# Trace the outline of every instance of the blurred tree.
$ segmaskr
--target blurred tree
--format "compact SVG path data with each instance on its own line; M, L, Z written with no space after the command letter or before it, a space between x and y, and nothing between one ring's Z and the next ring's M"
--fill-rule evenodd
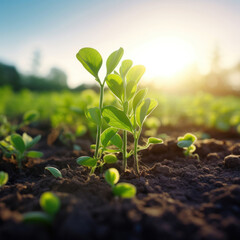
M19 90L21 87L20 75L19 74L14 66L11 66L0 63L0 86L7 85L11 85L14 90Z
M31 65L31 71L32 75L38 75L39 73L39 71L41 63L41 54L40 50L35 50L33 53L33 55Z
M62 87L67 87L67 75L61 70L57 68L53 67L54 68L51 68L50 72L47 77L47 79L51 81L53 83Z

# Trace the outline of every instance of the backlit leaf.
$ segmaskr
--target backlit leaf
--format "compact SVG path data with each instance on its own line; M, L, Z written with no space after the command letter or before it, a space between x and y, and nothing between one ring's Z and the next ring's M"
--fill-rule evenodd
M62 174L61 173L57 168L53 167L45 167L45 169L49 171L54 177L58 178L62 178Z
M82 156L80 157L76 160L78 164L83 166L90 167L95 167L97 162L97 159L87 156Z
M98 73L102 65L102 58L99 52L96 50L92 48L83 48L79 50L79 51L76 55L77 59L81 62L85 69L96 78L96 81L98 78Z
M134 97L133 100L133 105L132 103L133 107L133 111L135 112L137 107L141 102L143 100L147 93L147 89L141 89L141 91L140 89Z
M123 99L123 82L121 77L115 74L111 74L107 76L106 82L110 90L121 100Z
M136 194L136 187L134 185L127 183L118 183L115 187L114 185L113 192L115 196L118 196L122 198L133 198Z
M21 153L23 153L25 150L25 145L23 140L21 136L17 134L12 134L11 137L11 142L15 149Z
M122 60L121 66L119 70L121 77L124 79L127 73L131 67L133 63L132 60L124 60L123 62Z
M130 121L124 112L120 110L113 106L108 106L103 108L102 115L107 123L108 125L113 127L131 132L132 132L132 125Z
M101 116L100 111L98 107L94 107L94 108L87 109L86 113L86 117L97 125L99 126L101 123Z
M104 175L106 182L112 186L118 182L120 177L118 170L114 168L112 168L108 169L107 171L105 171Z
M107 75L111 73L116 67L120 61L122 57L124 52L123 48L119 48L118 50L113 52L108 58L106 63L107 69Z
M54 194L50 192L45 192L41 195L40 200L40 205L45 212L52 216L53 216L59 211L60 207L60 201L58 197Z

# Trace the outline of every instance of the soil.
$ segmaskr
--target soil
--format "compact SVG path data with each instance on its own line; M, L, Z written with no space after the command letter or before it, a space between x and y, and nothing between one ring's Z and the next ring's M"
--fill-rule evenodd
M106 167L115 167L120 171L121 175L120 181L134 184L137 189L137 196L132 199L118 199L113 197L110 187L105 181L101 172L97 171L94 175L89 176L89 170L76 164L76 158L82 155L90 155L89 148L91 141L87 136L77 140L77 144L83 147L81 151L72 150L72 147L65 146L58 141L51 141L51 145L47 145L47 139L50 130L40 129L24 129L32 135L42 134L42 139L35 149L43 151L45 156L41 159L32 159L27 161L20 172L15 163L0 156L0 169L9 173L9 182L0 189L0 239L32 239L36 240L51 239L82 239L86 240L97 239L122 239L136 240L141 239L185 239L197 240L207 239L211 240L220 239L240 239L240 139L230 133L224 134L211 130L210 135L217 138L198 140L196 144L197 148L196 152L199 156L200 160L185 157L182 150L176 146L176 136L185 133L182 128L169 129L165 128L160 131L170 136L163 144L152 146L141 153L140 175L136 176L132 169L133 159L129 160L129 170L124 174L121 169L121 161ZM61 208L52 225L48 227L44 225L28 224L22 222L22 213L41 210L39 204L39 196L46 191L52 191L61 199ZM56 179L43 168L47 166L53 166L62 171L63 179Z

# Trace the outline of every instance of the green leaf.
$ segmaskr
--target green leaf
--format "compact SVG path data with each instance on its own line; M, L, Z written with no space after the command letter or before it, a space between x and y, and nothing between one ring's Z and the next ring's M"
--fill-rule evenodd
M111 74L107 76L106 82L110 90L122 101L123 97L123 90L124 92L123 86L123 82L121 77L115 74Z
M0 187L1 187L7 183L8 181L8 177L9 179L8 173L4 172L5 171L0 171Z
M106 170L104 174L106 182L112 186L118 182L120 177L118 170L114 168L111 168L107 170L107 172Z
M31 142L33 140L32 137L28 135L28 134L24 132L22 136L22 138L26 147L27 150L28 146Z
M60 201L58 197L54 194L51 192L45 192L41 195L40 200L40 205L45 212L52 216L54 216L59 211L60 207Z
M143 126L142 125L147 116L155 109L157 105L157 101L153 99L147 98L143 100L141 104L137 107L136 112L136 120L139 126Z
M81 62L85 69L96 78L96 79L100 84L100 82L98 79L98 73L102 65L102 58L99 52L96 50L92 48L83 48L79 50L79 51L76 55L77 59Z
M101 123L101 118L100 109L97 107L93 107L95 108L91 108L86 111L86 116L89 120L93 122L97 125L99 126Z
M194 134L188 133L183 136L178 138L178 141L187 140L192 141L193 144L197 139L197 138Z
M103 108L102 115L107 123L109 125L116 128L125 130L131 132L133 131L132 125L130 121L124 112L120 110L113 106L108 106Z
M17 134L12 134L11 136L11 140L10 140L12 145L13 145L15 149L21 153L24 153L25 149L25 145L23 140L21 136Z
M107 69L107 75L111 73L116 67L120 61L122 57L124 52L123 48L119 48L118 50L113 52L108 58L106 63Z
M27 142L26 147L26 149L29 149L35 145L40 141L41 137L41 135L37 135L39 136L34 137L31 142Z
M183 148L188 148L189 147L194 143L190 140L183 140L181 141L180 141L177 143L178 147Z
M104 156L103 159L105 163L110 164L118 162L117 161L117 157L113 154L108 154Z
M113 138L116 133L117 133L118 129L111 127L108 128L102 132L101 137L101 142L104 148L105 147L106 147L111 139Z
M136 194L136 187L134 185L127 183L118 183L115 187L114 185L113 192L115 196L118 196L122 198L133 198Z
M97 162L97 159L87 156L82 156L80 157L76 160L78 164L83 166L90 167L95 167Z
M131 67L133 63L131 60L124 60L124 62L123 60L120 68L119 71L122 78L123 79L124 79L127 73Z
M58 178L62 178L62 174L61 173L57 168L53 167L45 167L45 169L49 171L54 177Z
M147 144L149 145L150 144L162 144L163 142L163 140L159 138L151 137L149 137L148 140Z
M137 107L141 102L143 100L147 93L147 89L141 89L141 91L140 89L134 97L133 100L133 105L132 103L133 107L133 111L135 112Z
M135 92L137 88L137 85L143 75L145 71L145 67L142 65L137 65L133 67L128 71L128 72L126 76L126 83L127 81L126 92L127 98L128 100L132 98L133 97Z
M111 139L108 144L108 146L113 145L120 149L122 148L122 143L123 145L122 140L122 139L120 135L119 134L115 134Z
M39 117L39 112L38 112L35 110L32 110L28 111L24 114L23 119L24 122L29 124L30 123L36 121Z
M34 211L36 212L31 212L23 214L23 222L27 223L40 224L51 225L53 220L53 218L51 216L44 212L40 212Z
M38 151L30 151L27 153L27 157L34 158L41 158L43 155L43 153Z

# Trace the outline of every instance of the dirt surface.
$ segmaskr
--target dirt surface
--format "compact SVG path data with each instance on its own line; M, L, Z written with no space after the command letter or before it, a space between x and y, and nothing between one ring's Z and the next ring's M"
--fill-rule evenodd
M91 142L88 138L79 139L77 143L82 147L82 151L73 151L70 147L66 147L57 141L50 146L46 144L48 132L36 129L31 131L32 136L42 133L43 137L41 141L35 148L44 152L44 158L26 161L21 174L17 168L15 162L0 157L0 169L9 173L9 183L0 189L0 239L32 239L36 240L51 239L105 239L133 240L142 239L185 239L207 239L211 240L218 239L240 239L240 138L233 137L229 134L221 139L216 132L217 139L198 140L196 144L200 160L184 157L181 149L177 147L174 132L185 134L181 130L165 130L170 137L164 144L152 146L148 150L144 150L141 155L140 176L135 176L132 170L132 159L129 160L129 169L125 174L121 170L122 161L107 167L116 167L121 173L121 182L128 182L134 184L137 189L137 196L132 199L118 199L114 198L108 185L105 181L101 173L97 171L96 175L88 176L89 170L76 164L76 157L91 154L88 149ZM22 214L31 211L40 210L39 197L44 191L53 191L61 200L61 209L51 227L21 223ZM53 166L61 170L63 178L58 180L43 169L47 166Z

